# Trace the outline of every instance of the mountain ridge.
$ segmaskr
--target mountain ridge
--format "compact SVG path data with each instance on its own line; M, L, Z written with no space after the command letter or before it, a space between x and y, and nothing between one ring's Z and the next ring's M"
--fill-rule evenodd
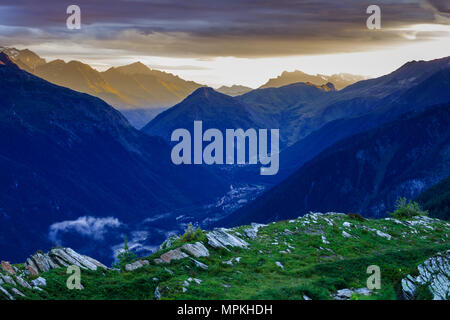
M147 122L154 116L154 112L145 112L141 110L160 110L171 106L179 102L201 85L192 81L187 81L169 73L152 69L140 62L118 67L112 67L105 71L101 72L84 63L74 60L68 62L58 59L47 62L28 49L20 50L13 48L0 47L0 51L10 55L16 64L24 70L53 83L81 92L87 93L101 98L118 109L125 110L124 114L136 124L134 120L136 114Z
M316 85L323 85L329 82L334 83L338 91L354 83L365 79L365 77L343 73L335 74L328 76L320 74L312 75L303 72L299 70L296 70L291 72L285 71L281 73L278 77L269 79L266 83L259 87L259 89L274 87L276 88L294 83L301 82L308 82L312 83Z

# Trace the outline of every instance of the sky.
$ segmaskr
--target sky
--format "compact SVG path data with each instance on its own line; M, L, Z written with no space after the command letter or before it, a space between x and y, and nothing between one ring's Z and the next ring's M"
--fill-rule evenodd
M300 70L312 74L331 74L343 72L373 77L389 73L410 60L429 60L450 55L450 0L349 0L345 1L327 0L105 0L39 0L0 0L0 46L9 46L21 49L27 48L47 59L79 60L99 70L140 61L154 68L178 75L185 79L216 87L223 85L241 84L255 88L284 71ZM66 27L67 7L73 3L81 8L81 30L70 30ZM367 28L366 21L370 15L365 11L373 3L381 8L381 28L373 30Z

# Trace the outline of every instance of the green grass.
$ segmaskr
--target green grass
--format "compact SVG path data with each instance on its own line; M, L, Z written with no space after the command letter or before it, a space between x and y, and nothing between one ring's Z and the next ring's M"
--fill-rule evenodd
M450 245L446 237L449 231L449 227L446 222L438 220L431 222L433 230L419 224L411 227L393 220L360 219L354 216L335 215L331 218L332 226L324 218L319 218L317 223L305 224L305 218L271 224L259 230L257 239L252 240L243 236L242 231L246 226L233 229L235 233L250 244L249 249L216 250L208 246L211 256L196 259L209 266L207 270L199 269L189 258L161 265L155 264L153 260L168 250L176 248L185 243L186 239L174 241L171 246L146 258L151 264L133 272L121 272L110 270L82 271L81 280L84 290L68 290L65 285L68 276L63 269L53 270L44 274L48 284L44 292L23 289L29 299L153 299L157 285L163 299L302 299L304 295L316 299L330 299L332 293L339 289L365 287L368 276L366 272L369 265L378 265L381 270L381 290L368 297L355 295L352 299L394 299L400 297L400 280L410 274L416 274L418 265L434 254L449 249ZM182 292L183 284L189 278L201 279L201 283L190 282L186 292ZM393 236L390 241L367 229L376 229ZM240 262L233 265L227 265L222 262L236 257L241 257ZM429 298L429 293L424 288L419 291L420 298ZM343 229L353 237L349 238L342 237ZM276 265L276 260L283 264L284 270ZM322 243L322 236L326 237L329 244ZM344 227L343 222L349 222L352 227ZM203 231L200 235L206 245ZM198 241L199 237L193 237L192 242ZM288 249L291 253L280 253Z

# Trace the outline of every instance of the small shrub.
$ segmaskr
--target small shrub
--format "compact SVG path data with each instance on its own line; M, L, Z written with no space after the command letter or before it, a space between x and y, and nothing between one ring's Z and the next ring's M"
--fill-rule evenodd
M128 241L128 239L126 235L124 238L124 246L123 251L119 253L117 257L117 261L114 265L114 267L123 270L125 269L125 265L131 263L139 258L138 257L134 252L133 252L129 250Z
M393 213L389 213L393 218L400 219L407 219L411 218L415 216L428 216L428 211L424 211L422 210L417 202L409 201L405 198L399 198L396 202L396 206L395 204L396 209Z
M364 221L366 220L363 216L358 213L349 213L347 214L349 218L360 221Z
M180 238L180 241L183 243L195 242L200 241L204 241L207 239L206 236L203 231L199 228L194 228L194 226L190 223L189 223L185 232Z

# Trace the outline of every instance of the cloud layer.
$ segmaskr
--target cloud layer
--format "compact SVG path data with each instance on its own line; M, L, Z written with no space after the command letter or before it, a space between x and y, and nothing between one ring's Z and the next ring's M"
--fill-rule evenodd
M49 240L58 245L62 234L67 233L74 233L95 240L102 240L107 231L113 229L118 228L122 225L120 221L116 218L111 217L101 218L97 218L89 216L84 216L74 220L60 222L52 224L49 229Z
M403 43L409 40L405 35L405 27L418 24L449 23L449 3L444 0L382 0L377 2L382 11L382 30L374 31L366 29L366 9L374 1L360 0L350 0L346 1L324 0L311 1L305 0L236 0L218 1L196 0L187 1L175 0L151 0L147 1L133 0L78 0L76 4L81 7L82 19L82 29L78 31L66 30L65 25L67 3L55 0L41 0L38 5L31 5L27 0L3 0L0 6L0 40L9 44L31 45L44 42L77 42L88 48L101 48L129 54L174 57L214 58L220 56L249 57L266 57L344 52L359 50L369 50ZM440 35L436 32L420 32L415 35L415 40L425 40Z

